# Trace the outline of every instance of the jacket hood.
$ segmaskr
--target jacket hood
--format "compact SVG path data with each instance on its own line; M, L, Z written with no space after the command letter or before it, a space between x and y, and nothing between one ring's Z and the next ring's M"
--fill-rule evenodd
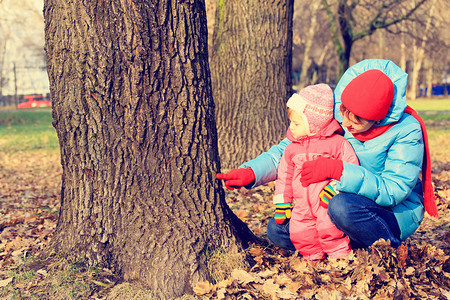
M288 128L286 136L291 142L301 142L306 139L317 139L326 138L331 136L335 134L343 134L343 130L339 123L334 119L332 119L331 122L320 131L316 134L308 136L303 136L299 138L295 139L292 134L291 130Z
M396 122L400 119L407 105L406 102L407 74L399 67L389 60L375 59L366 59L352 66L347 70L339 81L335 89L334 94L335 99L334 114L335 119L340 123L344 120L340 113L341 97L342 93L345 88L354 78L368 70L377 69L381 71L391 79L394 85L394 95L392 103L387 113L386 117L379 122L378 127Z

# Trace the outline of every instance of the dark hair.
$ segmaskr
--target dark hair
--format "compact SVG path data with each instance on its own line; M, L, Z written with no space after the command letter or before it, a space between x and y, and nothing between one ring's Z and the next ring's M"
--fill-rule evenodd
M360 117L353 113L349 110L341 103L340 106L340 111L342 115L343 116L347 117L347 119L353 120L357 123L359 124L367 122L376 122L374 121L368 120Z

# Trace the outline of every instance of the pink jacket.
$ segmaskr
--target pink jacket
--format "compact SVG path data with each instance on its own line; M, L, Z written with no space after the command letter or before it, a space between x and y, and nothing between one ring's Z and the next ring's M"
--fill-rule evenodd
M346 139L341 135L342 129L337 121L333 118L332 122L319 133L313 136L302 137L295 140L288 128L287 137L292 143L287 146L284 152L278 167L278 177L275 185L274 204L279 203L292 203L294 198L297 201L308 201L308 199L316 199L323 188L330 181L325 181L309 185L306 189L301 184L300 179L302 166L304 162L314 160L319 157L338 159L354 164L358 164L358 159L352 147Z
M303 137L295 140L288 128L287 137L291 142L285 149L278 168L278 176L275 186L274 203L292 203L295 199L295 205L293 209L290 224L290 237L296 248L307 259L322 259L325 252L334 257L342 257L350 251L347 237L333 225L326 213L326 209L320 206L319 194L330 181L328 180L303 187L300 181L302 167L303 163L321 157L339 159L352 164L358 164L358 159L352 147L346 139L341 135L342 129L334 118L331 123L316 135Z

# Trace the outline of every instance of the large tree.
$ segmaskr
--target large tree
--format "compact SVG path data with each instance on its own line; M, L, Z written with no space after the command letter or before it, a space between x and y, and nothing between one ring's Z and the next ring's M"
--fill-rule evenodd
M421 0L415 1L413 6L409 6L410 0L337 0L335 6L332 6L330 1L326 0L321 1L327 13L330 25L332 40L339 58L339 78L349 66L352 47L355 42L365 37L372 35L376 30L388 28L403 21L410 19L416 11L426 0Z
M223 168L232 168L256 156L273 144L278 143L285 134L287 122L285 111L285 104L291 92L292 26L294 0L283 1L279 0L249 0L241 1L217 1L215 24L211 53L211 69L219 141L219 152Z
M208 64L206 18L204 1L92 0L83 1L45 0L44 6L46 51L53 106L54 125L60 142L62 175L61 211L56 231L46 254L58 253L112 269L126 280L138 280L151 289L161 299L171 299L192 291L192 286L198 281L208 279L207 254L221 247L226 250L248 244L254 237L245 225L237 219L225 203L223 189L214 176L219 169L215 120Z

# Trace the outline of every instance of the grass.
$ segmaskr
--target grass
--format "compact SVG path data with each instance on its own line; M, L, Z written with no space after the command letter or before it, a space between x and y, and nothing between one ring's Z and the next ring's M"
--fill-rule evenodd
M418 98L420 99L412 100L408 101L408 105L409 105L414 109L419 112L427 113L434 112L445 112L450 113L450 98L434 99Z
M14 110L0 111L0 152L7 153L22 151L31 151L36 149L51 150L57 150L59 147L56 132L52 124L53 119L50 108L41 109L19 110Z
M450 98L446 98L432 99L422 98L412 101L408 101L408 105L415 109L424 121L426 125L427 129L430 147L431 160L438 161L448 162L449 160L448 154L450 149Z

